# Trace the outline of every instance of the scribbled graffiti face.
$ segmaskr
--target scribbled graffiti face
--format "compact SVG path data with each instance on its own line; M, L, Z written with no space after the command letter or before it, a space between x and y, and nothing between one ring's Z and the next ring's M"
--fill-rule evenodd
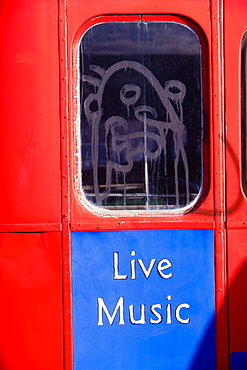
M81 76L82 98L81 104L82 138L82 175L84 190L88 199L99 206L117 209L134 208L147 209L161 209L180 208L189 205L199 193L201 185L201 174L195 173L188 149L188 132L191 125L185 122L185 113L188 120L191 109L186 108L187 87L185 83L188 78L176 79L176 68L168 67L173 72L165 73L167 62L163 66L163 70L160 77L151 70L152 66L157 73L157 63L149 63L141 58L125 59L122 55L116 59L107 57L86 59L82 50L82 72ZM195 131L194 139L199 143L199 148L193 148L192 153L199 153L199 169L201 173L201 121ZM95 61L102 64L90 64ZM174 79L165 79L166 75ZM186 74L180 72L179 77ZM166 56L163 62L170 58ZM200 103L200 97L195 97Z

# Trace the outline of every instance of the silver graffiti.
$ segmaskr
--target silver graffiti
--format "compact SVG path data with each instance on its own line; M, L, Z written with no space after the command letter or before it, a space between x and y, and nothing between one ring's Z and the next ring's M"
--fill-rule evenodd
M94 86L94 92L88 95L84 101L84 110L86 118L91 127L92 133L91 146L91 150L93 169L93 179L95 196L97 205L102 205L102 202L110 195L110 191L112 178L112 171L121 172L124 176L133 169L133 159L138 153L143 153L145 158L156 159L163 154L166 168L167 163L167 133L171 132L175 150L174 171L175 176L174 182L176 201L176 205L179 206L179 190L178 167L180 159L183 166L185 176L186 196L186 202L189 203L189 173L187 157L183 142L183 136L185 128L183 121L183 102L186 92L186 88L184 84L177 80L172 80L166 81L164 87L160 83L151 71L139 62L126 60L115 63L106 70L98 66L91 65L90 70L100 77L82 76L83 83L88 83ZM147 105L138 105L143 88L134 84L125 84L120 90L119 95L121 101L129 112L131 106L133 109L135 118L138 122L143 124L143 130L129 133L128 128L129 123L127 119L119 115L110 116L105 122L102 122L102 116L104 112L102 102L105 89L107 83L113 74L121 70L125 71L129 69L134 71L145 77L146 83L150 83L161 101L166 111L166 116L164 120L158 120L158 113L155 108ZM107 157L106 170L106 182L104 191L100 191L98 175L99 145L99 125L104 123L105 129L105 146L110 138L112 148L117 154L118 159L121 155L125 155L126 163L122 164ZM154 150L148 150L146 143L147 139L153 139L156 145ZM133 139L141 139L138 146L133 146ZM148 131L147 127L155 128L154 132ZM119 133L119 128L126 132L126 134Z

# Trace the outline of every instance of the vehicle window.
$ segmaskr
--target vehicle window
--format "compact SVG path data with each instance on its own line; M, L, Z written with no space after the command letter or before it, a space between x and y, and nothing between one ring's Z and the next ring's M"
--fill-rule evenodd
M203 132L202 83L202 58L200 41L194 30L182 23L170 22L144 22L100 23L88 29L81 39L79 50L80 64L79 68L80 80L80 125L81 147L81 176L82 190L86 200L96 206L113 211L125 210L175 212L188 208L195 204L201 194L203 179L203 152L202 148Z

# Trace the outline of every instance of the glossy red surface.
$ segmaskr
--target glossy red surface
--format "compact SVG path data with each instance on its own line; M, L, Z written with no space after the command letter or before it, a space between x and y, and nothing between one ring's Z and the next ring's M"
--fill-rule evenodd
M0 47L1 51L0 78L1 113L0 138L1 173L0 194L1 211L0 220L0 278L1 304L0 368L4 370L31 369L63 369L63 331L61 229L60 144L59 93L58 38L57 26L58 20L58 8L57 1L0 1Z
M247 2L243 0L166 0L105 1L47 0L32 1L22 0L1 0L0 5L0 51L1 55L0 74L0 151L1 163L0 202L1 206L0 223L0 269L1 309L0 366L2 370L33 369L72 369L71 292L70 247L70 230L172 229L215 228L215 246L218 368L227 369L229 352L247 351L247 321L244 309L247 304L244 292L247 277L246 260L247 226L247 202L241 186L241 44L246 27ZM77 176L76 149L78 145L76 133L77 97L77 49L80 38L86 29L99 21L119 21L128 19L134 21L142 13L146 20L153 19L162 20L172 15L192 23L198 27L206 41L203 77L206 87L205 114L209 132L205 144L209 154L205 166L208 170L209 184L206 196L197 209L187 214L178 216L134 216L104 217L83 206L78 199L78 190L74 180Z
M0 240L0 277L1 296L0 315L1 334L0 339L0 368L4 370L31 369L41 370L46 369L63 369L62 320L62 290L61 251L60 247L61 237L59 232L47 232L45 233L0 233Z
M227 241L228 257L228 289L229 311L229 334L230 352L247 352L247 343L246 339L247 323L245 308L247 304L246 294L244 294L247 278L246 260L247 258L247 230L246 226L247 216L247 206L246 197L242 190L241 145L241 49L243 37L247 28L246 16L247 10L247 3L243 0L235 1L225 0L225 107L227 134L226 139L226 163L227 213L227 231L228 237Z
M97 0L90 4L78 3L74 1L68 1L67 12L68 26L68 58L70 69L68 76L72 89L72 97L69 101L71 108L70 118L74 126L70 133L71 146L75 157L72 169L71 186L72 191L71 204L71 230L78 230L164 229L191 228L215 228L216 301L217 317L217 363L219 368L228 368L228 335L226 293L227 288L226 269L225 201L225 154L224 142L218 139L224 136L223 75L223 70L222 66L223 56L222 44L223 40L223 9L221 1L196 1L196 7L194 1L148 1L144 2L139 0L132 2L121 1L101 3L101 0ZM143 14L143 20L164 20L171 15L175 15L185 21L187 19L200 29L206 40L207 48L203 45L204 65L203 70L206 123L206 149L210 154L206 156L205 169L209 169L206 176L210 179L207 195L198 208L187 214L167 216L148 215L142 216L111 216L105 217L82 206L78 199L77 174L76 149L78 145L76 134L77 116L77 103L76 99L77 85L77 48L81 36L89 27L98 22L127 20L127 16L121 19L120 15L130 15L129 21L135 21L137 16L132 14ZM70 355L66 354L66 364L71 363ZM68 339L68 347L73 348ZM98 17L105 14L110 16ZM113 14L118 14L117 18Z
M56 1L1 1L0 17L1 51L1 77L0 92L1 100L0 113L1 117L0 136L0 154L2 161L1 178L1 210L0 221L4 224L40 223L45 222L51 223L60 221L60 163L59 92L58 42L57 25L58 10Z

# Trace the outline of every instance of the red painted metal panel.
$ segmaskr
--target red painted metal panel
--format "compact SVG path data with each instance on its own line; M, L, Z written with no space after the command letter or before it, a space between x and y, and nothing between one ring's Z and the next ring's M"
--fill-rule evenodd
M231 352L247 352L247 318L246 314L247 300L246 292L247 270L247 230L228 230L228 255L229 287L229 311L230 333L230 348Z
M225 168L224 139L224 122L223 53L223 2L218 0L206 1L196 1L196 7L194 1L138 1L105 1L97 0L92 3L86 3L69 0L65 9L60 14L61 21L67 18L68 26L68 31L65 35L67 39L68 51L68 67L70 72L67 76L72 87L72 93L68 103L71 107L70 122L76 122L77 114L76 100L77 88L75 81L77 77L76 65L77 61L77 50L79 39L86 29L99 21L117 21L116 16L121 21L120 15L150 14L149 20L155 15L159 15L160 21L163 13L164 20L166 14L186 17L199 26L205 36L208 47L208 68L206 63L204 68L206 81L210 81L209 104L204 105L209 122L209 137L207 141L208 151L213 154L208 157L206 165L210 162L210 169L209 173L210 183L208 194L202 203L198 208L189 214L178 216L135 216L129 217L123 216L119 217L99 215L83 207L78 200L74 179L78 176L76 164L71 173L71 229L75 230L154 229L171 229L195 227L202 228L215 228L216 293L217 321L217 342L218 352L217 368L228 369L228 341L226 291L227 287L226 272L225 205ZM70 136L71 147L75 150L77 145L75 131L71 127ZM71 370L71 351L65 351L66 366ZM68 337L67 343L68 349L72 348L71 338ZM104 19L97 18L105 14L111 15ZM68 332L71 328L65 321ZM68 308L70 303L68 298L66 298ZM67 276L67 285L69 288L69 280ZM66 250L69 254L69 243ZM67 265L68 257L64 259Z
M225 96L226 119L227 129L227 195L228 193L227 202L228 214L227 219L230 228L232 223L241 223L246 221L247 211L247 204L245 195L243 193L241 181L242 177L241 158L241 49L243 37L247 27L246 17L247 9L247 4L245 0L234 2L229 0L225 0L225 85L226 87Z
M193 21L202 29L208 43L210 44L211 38L210 19L211 15L208 1L203 1L197 2L197 7L195 8L192 1L179 1L157 2L151 1L143 3L138 1L132 2L104 2L97 0L92 7L85 3L80 3L80 7L76 1L68 1L68 5L66 9L66 13L68 24L68 50L69 62L68 66L71 72L68 77L73 90L72 94L73 98L70 101L71 108L70 121L74 123L74 128L71 129L71 146L75 152L78 145L76 136L77 108L76 104L77 84L77 50L79 41L83 33L90 27L99 22L107 22L136 21L139 16L133 14L154 14L144 16L144 20L167 20L171 14L181 14L181 22L189 22ZM71 201L71 206L73 211L71 215L72 229L78 229L78 224L80 229L90 230L103 229L121 229L130 228L135 229L139 221L140 228L152 229L161 226L164 221L169 223L169 228L177 228L178 223L182 226L183 222L194 223L201 223L201 227L211 227L214 219L214 207L213 202L214 192L213 183L211 182L209 191L206 198L199 208L186 215L172 216L166 215L155 217L154 215L132 216L100 216L84 207L83 208L78 200L78 190L76 187L78 183L78 169L75 155L71 183L71 187L73 194ZM205 45L203 45L203 51L206 58L210 56L210 48L208 56ZM208 72L204 82L206 88L210 71L208 68ZM207 64L208 60L204 60L205 70L207 72ZM105 14L112 14L112 16L98 17ZM209 119L210 113L208 108L207 113ZM207 90L205 87L205 95L207 95ZM128 18L124 15L130 14ZM211 176L213 170L211 165ZM186 20L187 16L191 21ZM118 14L117 18L114 14Z
M0 37L1 63L0 74L1 126L0 130L1 186L0 196L1 210L0 222L5 224L34 222L59 222L60 216L59 121L59 92L58 43L57 20L58 16L57 1L11 1L1 1L0 16Z
M80 2L74 0L62 1L49 0L31 1L2 0L0 7L0 46L1 50L0 89L1 104L0 153L2 166L1 173L1 247L0 252L2 297L5 304L1 306L0 367L4 369L30 368L39 369L63 369L62 316L64 323L66 369L72 369L70 230L98 230L215 228L215 236L218 368L228 368L227 304L226 295L226 247L225 224L228 226L228 248L230 348L232 352L247 351L246 342L247 323L244 310L247 303L243 293L247 272L245 267L247 254L246 244L247 236L246 220L247 210L246 198L241 188L241 148L240 75L241 43L246 27L247 4L245 0L196 0L176 1L135 0ZM98 22L100 16L110 21L122 20L120 15L129 15L129 20L135 21L139 14L146 14L145 19L153 19L154 15L161 19L167 14L190 19L201 29L207 43L208 55L205 71L205 81L211 81L208 102L205 109L209 120L209 137L207 144L212 157L208 156L210 184L207 196L197 209L187 215L175 216L105 217L92 212L81 205L78 199L73 177L77 177L76 166L69 171L70 156L77 144L75 131L71 123L75 122L77 110L75 97L77 93L75 84L78 41L81 35L89 26ZM226 113L227 135L227 192L225 195L225 153L224 108ZM64 312L62 312L62 294L61 241L63 245L63 280ZM225 199L227 203L227 219L225 215ZM60 206L62 186L62 213Z
M0 113L1 117L0 134L1 177L0 194L1 211L0 222L0 271L1 299L0 318L1 322L0 353L0 368L13 370L20 369L63 369L63 318L62 285L61 224L60 136L58 38L58 3L54 0L29 1L3 0L0 4L0 50L1 55L0 76Z
M228 288L229 310L229 330L230 352L247 352L247 341L246 334L247 330L246 309L246 294L244 293L246 288L247 274L246 262L247 256L247 201L242 189L241 146L241 47L244 34L247 28L246 16L247 12L247 5L246 1L242 0L237 1L225 0L225 103L227 134L227 169L226 173L227 195L227 200L228 256Z
M60 232L50 232L46 233L0 233L0 269L1 273L0 282L1 297L0 314L1 327L0 346L0 368L4 370L30 369L41 370L47 369L54 370L63 369L62 300L62 282L60 236Z

